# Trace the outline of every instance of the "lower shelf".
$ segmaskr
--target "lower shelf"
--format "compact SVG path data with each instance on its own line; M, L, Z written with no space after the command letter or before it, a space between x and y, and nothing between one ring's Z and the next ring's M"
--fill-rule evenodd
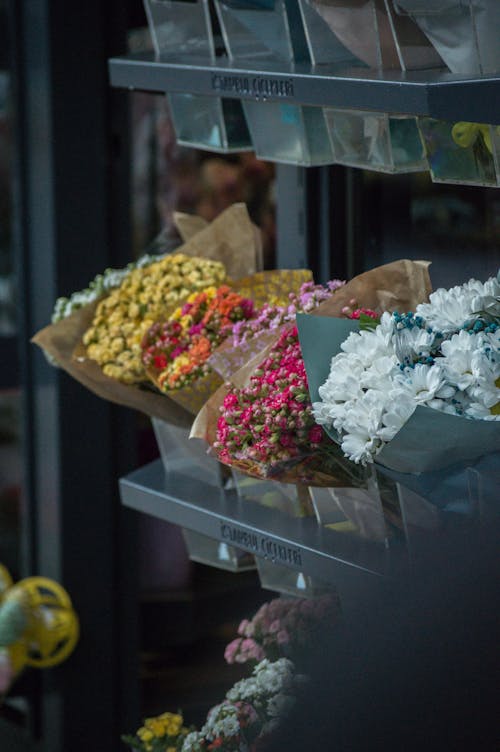
M370 579L376 581L399 574L407 569L407 553L403 545L387 546L319 527L314 517L292 518L279 511L240 499L235 490L223 491L196 478L196 467L193 467L193 475L165 472L163 465L159 459L119 480L122 503L126 506L247 551L255 556L320 579L337 587L363 585Z

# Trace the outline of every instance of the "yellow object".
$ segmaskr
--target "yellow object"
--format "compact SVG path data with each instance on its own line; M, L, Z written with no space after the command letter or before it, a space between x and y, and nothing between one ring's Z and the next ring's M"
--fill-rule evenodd
M0 602L4 593L13 585L13 581L11 576L9 572L5 566L0 563Z
M13 677L17 676L27 664L26 646L21 640L6 648L10 661Z
M169 712L165 712L159 716L145 719L144 724L137 732L137 736L144 742L149 742L155 739L162 739L166 736L175 737L181 734L185 734L187 730L183 726L183 717L179 714L174 714Z
M346 520L341 522L335 523L331 523L324 526L327 528L333 530L337 532L345 533L358 532L358 528L349 520Z
M14 600L21 606L26 618L26 625L20 637L7 648L16 675L26 666L42 668L58 665L67 658L76 646L79 635L79 621L68 594L65 589L53 580L43 577L30 577L20 581L3 592L3 596L0 600L0 606ZM1 568L0 577L5 574Z
M465 122L457 122L452 128L452 137L456 144L463 148L468 148L472 146L478 138L482 136L484 142L490 154L493 154L490 125Z

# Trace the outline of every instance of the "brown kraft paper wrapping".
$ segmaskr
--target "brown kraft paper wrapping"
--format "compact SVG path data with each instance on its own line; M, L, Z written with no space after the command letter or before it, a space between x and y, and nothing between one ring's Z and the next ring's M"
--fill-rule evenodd
M68 317L41 330L32 338L32 342L41 347L66 372L97 395L112 402L139 410L150 416L154 416L186 428L192 421L192 414L164 394L153 391L152 386L146 384L144 388L125 384L104 375L96 362L88 359L81 339L93 319L98 300L83 307ZM228 275L234 279L256 273L259 261L260 244L257 240L257 229L251 224L245 204L236 204L225 211L216 220L175 251L191 256L199 256L220 261L226 265Z

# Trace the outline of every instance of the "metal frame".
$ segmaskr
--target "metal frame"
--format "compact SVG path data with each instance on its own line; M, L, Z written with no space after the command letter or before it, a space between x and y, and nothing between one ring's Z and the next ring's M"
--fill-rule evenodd
M362 68L344 69L338 66L323 65L315 67L306 62L294 63L259 64L249 60L248 64L230 62L225 57L212 62L207 59L155 59L153 53L143 53L109 59L110 82L112 86L160 93L171 92L185 92L242 99L281 101L297 104L359 109L428 116L445 120L470 120L475 122L500 123L500 76L460 76L440 70L401 72L380 72Z
M108 90L105 61L110 54L125 49L126 20L122 3L103 4L93 0L82 8L49 0L10 0L10 14L14 89L15 177L15 247L20 308L20 372L24 401L24 518L26 522L23 571L27 575L40 574L54 578L68 588L81 621L81 640L71 659L55 670L40 673L38 690L32 698L31 735L39 740L41 752L86 752L97 747L111 751L121 749L120 734L138 721L138 647L134 554L133 516L120 506L115 478L136 464L133 415L100 400L46 362L43 354L28 341L31 335L49 322L55 297L82 287L104 266L124 265L129 259L128 193L127 100L122 94Z
M239 499L236 490L224 491L197 478L195 466L192 474L166 473L160 459L120 479L121 502L126 506L233 545L262 558L270 559L289 568L317 577L344 590L358 579L366 586L366 578L375 580L400 574L407 568L408 563L405 548L401 544L389 549L382 544L344 535L321 527L314 518L294 518L275 510Z

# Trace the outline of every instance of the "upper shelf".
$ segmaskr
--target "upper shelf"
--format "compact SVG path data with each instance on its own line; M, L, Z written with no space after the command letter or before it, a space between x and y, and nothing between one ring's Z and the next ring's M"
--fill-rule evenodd
M235 491L223 491L200 480L196 475L166 474L162 463L158 460L120 479L121 498L124 505L235 546L277 563L342 587L365 586L367 580L374 581L406 571L407 561L404 546L387 547L357 537L322 528L313 517L293 518L279 511L254 503L239 499Z
M428 116L442 120L482 122L496 124L500 123L500 76L459 76L440 70L415 71L403 73L395 71L380 72L365 68L343 68L328 65L314 66L304 63L282 64L249 62L237 64L221 57L214 62L205 59L181 58L156 60L153 53L142 53L109 59L110 82L112 86L154 92L184 92L241 99L272 100L298 104L328 106Z

